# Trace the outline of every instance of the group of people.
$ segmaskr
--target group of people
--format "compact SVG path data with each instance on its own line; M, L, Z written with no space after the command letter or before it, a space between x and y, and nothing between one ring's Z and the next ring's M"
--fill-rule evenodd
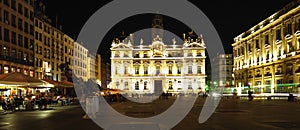
M9 110L14 111L18 108L20 104L20 99L21 101L22 97L20 98L21 97L16 97L10 96L4 95L6 96L1 96L0 100L0 104L4 112Z
M62 103L59 105L66 105L74 102L74 98L69 98L66 96L62 96L48 95L44 93L41 93L37 95L29 95L25 97L25 96L10 95L8 96L6 95L0 96L0 105L2 108L2 109L4 112L9 111L13 111L20 110L20 106L21 107L25 110L34 110L36 105L40 110L43 109L47 109L49 104L55 104Z

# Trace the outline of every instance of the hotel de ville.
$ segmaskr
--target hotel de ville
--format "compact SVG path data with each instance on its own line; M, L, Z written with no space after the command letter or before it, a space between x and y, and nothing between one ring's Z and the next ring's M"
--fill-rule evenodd
M247 31L234 38L233 48L234 58L234 70L235 86L237 89L238 93L246 93L249 88L256 93L299 93L300 87L299 83L300 81L300 5L299 7L300 1L296 0L286 6L280 10L259 23Z
M197 36L192 31L187 34L183 34L183 43L176 43L175 38L171 44L166 44L163 38L162 17L157 15L153 20L152 41L151 43L143 43L143 40L136 44L132 43L134 35L132 33L128 39L123 40L115 39L111 46L111 76L112 80L111 84L111 88L119 89L131 93L149 93L149 94L160 91L172 93L191 92L198 92L205 89L205 80L206 76L205 71L205 44L201 36Z

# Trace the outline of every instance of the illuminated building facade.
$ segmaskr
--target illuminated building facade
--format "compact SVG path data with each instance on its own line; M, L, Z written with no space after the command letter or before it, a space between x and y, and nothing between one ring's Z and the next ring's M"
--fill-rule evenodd
M109 88L108 86L111 82L111 64L109 63L101 62L101 86L105 88Z
M74 42L74 54L73 58L74 62L73 60L74 65L73 66L75 71L73 72L77 77L83 79L81 80L86 81L88 80L87 75L87 67L88 61L87 63L88 59L87 61L88 54L88 50L83 46L84 45L77 42Z
M96 65L96 59L95 55L89 54L88 53L87 62L87 79L92 79L90 80L96 81L96 67L95 69Z
M224 79L220 81L216 81L215 84L219 85L217 86L222 86L229 87L233 86L233 75L232 77L233 69L233 54L220 54L215 58L214 58L212 63L216 65L217 69L213 69L213 74L218 74L215 76L219 78L217 79Z
M294 93L299 92L298 90L300 78L300 5L300 0L292 2L279 11L275 13L249 30L234 38L233 48L234 56L234 71L235 85L239 93L246 92L249 87L256 93L282 93L292 92Z
M0 3L0 74L12 72L21 72L27 75L34 76L34 35L34 0L1 0Z
M102 86L102 82L101 78L102 74L101 69L102 67L101 62L102 64L101 59L101 55L99 54L97 54L95 58L95 67L94 65L95 73L96 83L100 85L101 86Z
M62 73L59 67L60 64L69 62L70 64L69 68L70 67L72 70L72 65L71 61L73 53L74 41L73 39L62 32L57 28L53 26L51 20L45 15L46 9L45 11L45 7L41 2L37 2L35 5L35 15L34 19L35 27L34 25L35 35L34 45L35 51L35 63L34 65L36 69L35 72L36 72L35 77L40 79L44 79L45 78L57 81L61 81L61 73Z
M119 40L113 41L111 49L111 76L112 80L111 87L114 88L124 90L133 93L153 93L156 91L160 91L176 93L184 91L197 92L205 89L205 77L206 79L205 70L205 45L203 40L200 36L193 40L194 36L186 38L184 33L184 43L181 45L176 45L175 39L173 40L173 44L171 45L164 44L162 38L158 35L154 38L152 44L146 45L141 42L140 45L134 46L132 45L130 40L121 42Z

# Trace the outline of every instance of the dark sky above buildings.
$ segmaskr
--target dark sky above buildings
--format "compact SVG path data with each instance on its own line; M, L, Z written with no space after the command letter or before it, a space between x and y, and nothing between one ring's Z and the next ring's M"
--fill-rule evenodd
M292 0L188 0L194 4L203 11L214 25L219 34L225 48L226 53L232 53L232 49L231 45L233 42L233 38L245 31L246 31L263 20L281 9ZM72 1L66 0L41 0L45 3L48 16L55 20L55 18L57 15L59 23L63 25L63 31L71 37L76 38L82 27L88 18L95 12L104 5L112 0L76 0ZM111 42L113 38L120 35L123 30L127 34L132 33L146 27L151 27L152 15L140 15L131 17L122 21L109 31L105 37L101 44L108 44L103 47L110 47ZM185 26L180 22L168 17L164 17L164 28L169 31L173 32L181 37L182 33L186 33L191 30Z

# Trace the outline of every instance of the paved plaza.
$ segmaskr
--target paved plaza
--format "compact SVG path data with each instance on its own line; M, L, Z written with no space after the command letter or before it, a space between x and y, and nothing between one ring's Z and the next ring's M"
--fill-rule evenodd
M269 129L271 130L276 129L281 130L288 129L293 130L300 129L300 102L288 102L285 100L254 100L252 101L242 100L222 99L219 106L216 111L208 121L202 124L198 124L198 118L203 105L205 101L203 97L199 97L189 114L178 124L171 130L181 130L186 129L190 130L205 129L228 130L237 129L249 130L253 129L258 130L262 129L265 130ZM80 130L84 129L93 130L101 130L102 128L98 127L92 120L82 119L84 112L80 106L66 106L62 107L53 107L49 110L23 111L10 114L0 115L0 130L25 130L29 129L44 130L70 129L75 130ZM111 103L111 106L121 113L129 116L142 118L143 117L148 117L159 114L168 108L173 102L175 98L171 97L167 100L160 99L148 104L139 104L127 101L128 102L115 102Z

